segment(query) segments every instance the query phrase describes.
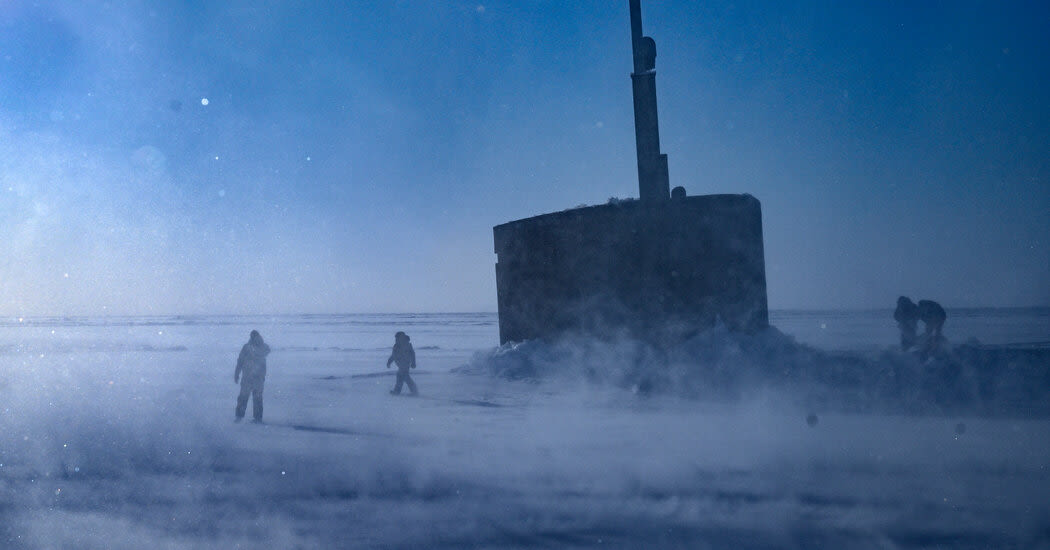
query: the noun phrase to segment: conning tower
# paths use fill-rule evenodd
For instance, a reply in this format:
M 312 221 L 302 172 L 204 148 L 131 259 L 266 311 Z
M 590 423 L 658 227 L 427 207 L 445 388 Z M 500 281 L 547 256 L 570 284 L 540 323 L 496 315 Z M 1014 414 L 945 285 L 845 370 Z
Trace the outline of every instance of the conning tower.
M 732 330 L 755 330 L 768 326 L 768 315 L 760 202 L 748 193 L 687 196 L 681 187 L 670 193 L 667 156 L 660 151 L 655 80 L 656 41 L 642 34 L 640 0 L 629 0 L 634 68 L 632 74 L 639 198 L 541 215 L 494 226 L 500 343 L 580 334 L 606 338 L 626 334 L 662 346 L 719 322 Z

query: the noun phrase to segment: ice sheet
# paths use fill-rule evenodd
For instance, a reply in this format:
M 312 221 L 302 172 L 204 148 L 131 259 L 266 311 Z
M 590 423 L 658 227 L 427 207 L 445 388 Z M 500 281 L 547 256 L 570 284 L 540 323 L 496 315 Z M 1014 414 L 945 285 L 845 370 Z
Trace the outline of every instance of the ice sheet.
M 0 360 L 0 543 L 9 548 L 227 548 L 259 543 L 266 547 L 501 548 L 539 547 L 812 548 L 1040 547 L 1050 544 L 1050 421 L 1033 419 L 846 414 L 798 408 L 790 397 L 771 391 L 728 402 L 631 393 L 630 389 L 569 377 L 522 381 L 452 371 L 495 342 L 492 315 L 325 318 L 206 318 L 185 322 L 53 322 L 0 328 L 4 340 Z M 233 361 L 251 328 L 258 328 L 271 345 L 264 425 L 233 424 Z M 393 397 L 387 393 L 394 377 L 383 366 L 396 329 L 410 333 L 421 363 L 414 375 L 424 397 Z

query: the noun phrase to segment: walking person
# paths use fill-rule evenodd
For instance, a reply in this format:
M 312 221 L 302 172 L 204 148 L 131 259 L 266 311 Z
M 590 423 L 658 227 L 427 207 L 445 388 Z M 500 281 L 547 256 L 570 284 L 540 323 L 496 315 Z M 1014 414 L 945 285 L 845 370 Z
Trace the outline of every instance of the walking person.
M 391 355 L 386 364 L 387 368 L 390 368 L 391 363 L 396 363 L 398 369 L 395 387 L 389 392 L 393 395 L 400 395 L 403 384 L 407 384 L 411 395 L 417 396 L 418 392 L 417 388 L 409 373 L 410 369 L 416 368 L 416 357 L 408 335 L 400 331 L 395 334 L 395 341 Z
M 253 423 L 261 423 L 263 414 L 263 390 L 267 367 L 266 358 L 270 350 L 258 331 L 252 330 L 248 341 L 242 348 L 237 361 L 234 377 L 235 383 L 240 383 L 240 392 L 237 399 L 235 414 L 235 422 L 240 422 L 245 415 L 248 400 L 251 396 L 253 403 Z

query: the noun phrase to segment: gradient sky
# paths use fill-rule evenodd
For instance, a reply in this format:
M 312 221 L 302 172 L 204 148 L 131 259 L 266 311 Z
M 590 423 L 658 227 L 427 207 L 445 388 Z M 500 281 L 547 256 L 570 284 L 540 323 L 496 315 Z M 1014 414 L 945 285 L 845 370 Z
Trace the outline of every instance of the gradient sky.
M 631 60 L 628 0 L 204 2 L 0 0 L 0 315 L 462 311 L 495 311 L 493 224 L 637 193 L 630 78 Z M 669 155 L 670 182 L 693 193 L 751 193 L 762 202 L 770 308 L 892 307 L 898 294 L 935 299 L 950 307 L 1050 305 L 1050 6 L 1045 2 L 647 1 L 642 3 L 645 32 L 656 40 L 662 150 Z

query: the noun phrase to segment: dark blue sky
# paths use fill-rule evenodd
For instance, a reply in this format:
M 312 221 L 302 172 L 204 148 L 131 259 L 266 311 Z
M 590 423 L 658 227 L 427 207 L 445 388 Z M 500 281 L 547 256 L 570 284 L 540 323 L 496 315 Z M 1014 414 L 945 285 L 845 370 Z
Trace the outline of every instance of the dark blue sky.
M 631 61 L 627 1 L 509 1 L 172 2 L 77 2 L 0 0 L 0 315 L 37 314 L 495 310 L 491 227 L 509 220 L 637 194 L 629 72 Z M 762 200 L 770 307 L 891 307 L 900 293 L 957 306 L 1050 305 L 1050 40 L 1050 7 L 1044 2 L 650 2 L 642 2 L 645 31 L 656 39 L 662 148 L 669 156 L 671 182 L 695 193 L 748 192 Z

